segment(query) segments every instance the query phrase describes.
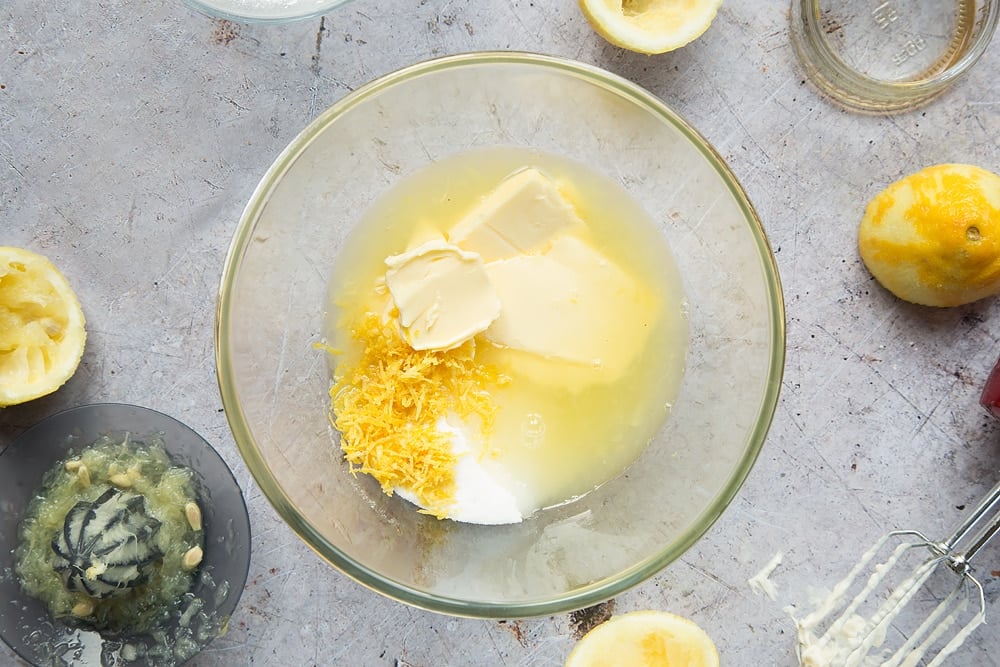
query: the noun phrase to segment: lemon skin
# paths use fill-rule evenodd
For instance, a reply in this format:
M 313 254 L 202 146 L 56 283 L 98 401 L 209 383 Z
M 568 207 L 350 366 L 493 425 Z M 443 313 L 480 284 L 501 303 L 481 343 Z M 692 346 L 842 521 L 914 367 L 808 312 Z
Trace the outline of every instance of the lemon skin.
M 858 244 L 860 256 L 868 269 L 880 284 L 899 298 L 916 304 L 938 307 L 951 307 L 967 304 L 1000 293 L 1000 176 L 977 166 L 962 164 L 940 164 L 928 167 L 887 186 L 868 203 L 859 227 Z

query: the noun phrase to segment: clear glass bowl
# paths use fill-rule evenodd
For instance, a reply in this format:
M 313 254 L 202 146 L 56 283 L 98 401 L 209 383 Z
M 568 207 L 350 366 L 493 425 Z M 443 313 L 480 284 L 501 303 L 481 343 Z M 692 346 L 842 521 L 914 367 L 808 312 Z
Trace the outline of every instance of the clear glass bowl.
M 784 360 L 783 302 L 775 262 L 758 218 L 733 174 L 701 136 L 653 95 L 619 77 L 588 65 L 544 56 L 513 53 L 482 53 L 448 57 L 409 67 L 360 88 L 324 112 L 285 149 L 261 181 L 241 219 L 225 265 L 218 307 L 216 351 L 221 392 L 235 440 L 260 487 L 292 529 L 334 567 L 382 594 L 422 608 L 455 615 L 506 618 L 553 614 L 594 604 L 639 583 L 681 555 L 710 527 L 736 493 L 759 453 L 776 406 Z M 668 240 L 684 280 L 691 338 L 682 385 L 666 423 L 630 470 L 574 502 L 539 512 L 519 525 L 485 526 L 443 521 L 419 513 L 399 497 L 386 497 L 370 477 L 350 475 L 328 418 L 330 376 L 325 353 L 313 346 L 322 339 L 329 274 L 346 236 L 373 201 L 394 184 L 434 160 L 478 147 L 525 146 L 587 164 L 623 186 L 646 209 Z
M 245 23 L 282 23 L 315 17 L 329 12 L 351 0 L 183 0 L 191 7 L 210 16 Z
M 790 33 L 793 47 L 809 78 L 821 91 L 846 108 L 869 112 L 897 112 L 915 108 L 932 100 L 967 72 L 980 58 L 993 37 L 1000 14 L 1000 3 L 995 0 L 929 0 L 894 2 L 863 0 L 792 0 Z
M 147 408 L 123 404 L 94 404 L 72 408 L 49 417 L 24 431 L 0 455 L 0 597 L 5 605 L 0 624 L 3 640 L 21 657 L 34 665 L 96 667 L 111 664 L 129 666 L 181 664 L 192 651 L 207 645 L 235 610 L 247 579 L 250 555 L 250 524 L 241 490 L 223 459 L 202 437 L 176 419 Z M 40 601 L 28 596 L 21 588 L 13 569 L 20 521 L 45 472 L 72 451 L 79 451 L 105 435 L 127 434 L 135 440 L 157 439 L 175 464 L 193 469 L 205 529 L 204 555 L 192 593 L 208 616 L 204 620 L 192 613 L 194 620 L 188 627 L 196 632 L 197 647 L 185 647 L 180 659 L 130 659 L 131 648 L 156 645 L 149 636 L 112 637 L 54 622 Z M 190 601 L 184 600 L 161 630 L 173 638 Z

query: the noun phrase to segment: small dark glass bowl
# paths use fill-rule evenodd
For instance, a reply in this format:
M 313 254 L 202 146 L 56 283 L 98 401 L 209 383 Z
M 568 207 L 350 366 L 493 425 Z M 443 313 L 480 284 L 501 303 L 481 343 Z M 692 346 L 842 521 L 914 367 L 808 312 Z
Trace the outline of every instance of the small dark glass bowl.
M 0 455 L 0 598 L 5 606 L 0 618 L 0 635 L 8 646 L 23 659 L 34 665 L 121 665 L 181 664 L 217 637 L 218 631 L 205 636 L 205 628 L 222 628 L 235 609 L 248 576 L 250 552 L 250 524 L 241 489 L 223 459 L 200 435 L 170 416 L 146 408 L 123 404 L 95 404 L 73 408 L 48 417 L 20 434 Z M 13 568 L 20 521 L 45 472 L 73 451 L 80 451 L 103 436 L 128 433 L 133 440 L 158 439 L 174 463 L 191 468 L 203 517 L 204 556 L 191 591 L 212 622 L 200 628 L 202 635 L 179 656 L 141 657 L 145 650 L 156 645 L 151 633 L 126 637 L 104 635 L 93 630 L 72 627 L 52 619 L 42 603 L 23 592 Z M 165 626 L 155 629 L 171 635 L 180 627 L 182 610 L 190 607 L 190 601 L 179 607 Z

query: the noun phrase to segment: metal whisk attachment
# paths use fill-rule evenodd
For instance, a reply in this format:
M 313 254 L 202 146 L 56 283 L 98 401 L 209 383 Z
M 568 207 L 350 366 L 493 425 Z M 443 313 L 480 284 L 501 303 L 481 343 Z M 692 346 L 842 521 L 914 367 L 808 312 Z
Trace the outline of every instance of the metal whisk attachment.
M 937 667 L 943 663 L 985 619 L 986 606 L 982 584 L 974 577 L 971 560 L 1000 530 L 1000 486 L 999 482 L 952 534 L 944 541 L 933 541 L 917 530 L 900 530 L 887 534 L 874 545 L 808 616 L 798 622 L 799 658 L 802 667 L 915 667 L 927 659 L 926 667 Z M 889 551 L 887 557 L 873 566 L 876 556 L 885 552 L 889 543 L 900 538 L 904 540 Z M 956 585 L 939 586 L 943 569 L 950 579 L 959 578 Z M 886 645 L 891 632 L 903 643 L 894 649 Z M 904 622 L 915 618 L 916 629 L 904 629 Z M 916 555 L 918 563 L 910 569 L 905 563 Z M 863 587 L 858 590 L 862 575 L 867 572 Z

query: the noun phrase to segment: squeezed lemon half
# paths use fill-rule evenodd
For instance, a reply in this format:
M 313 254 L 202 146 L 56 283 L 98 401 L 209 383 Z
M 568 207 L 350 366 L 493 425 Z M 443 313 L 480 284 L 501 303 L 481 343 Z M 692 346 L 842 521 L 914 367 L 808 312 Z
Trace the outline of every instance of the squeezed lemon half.
M 1000 176 L 975 166 L 960 164 L 941 164 L 928 167 L 891 184 L 875 196 L 867 206 L 860 224 L 858 242 L 860 256 L 872 275 L 887 289 L 901 299 L 917 304 L 941 307 L 961 305 L 1000 293 Z
M 84 314 L 76 295 L 61 272 L 46 257 L 24 249 L 0 246 L 0 407 L 18 404 L 52 393 L 66 382 L 77 369 L 84 350 L 86 337 Z
M 722 0 L 579 0 L 582 11 L 597 33 L 613 44 L 632 51 L 648 54 L 659 54 L 677 49 L 695 40 L 706 31 L 714 19 Z
M 567 659 L 564 667 L 718 667 L 720 663 L 717 649 L 709 636 L 699 626 L 689 619 L 665 611 L 637 611 L 614 617 L 590 631 L 579 641 Z

